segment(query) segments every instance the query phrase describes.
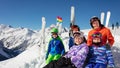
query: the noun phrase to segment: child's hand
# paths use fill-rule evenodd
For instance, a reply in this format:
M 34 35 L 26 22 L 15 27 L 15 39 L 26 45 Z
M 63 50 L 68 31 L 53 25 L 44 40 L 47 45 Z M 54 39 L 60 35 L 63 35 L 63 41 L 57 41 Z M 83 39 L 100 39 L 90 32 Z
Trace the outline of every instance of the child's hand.
M 106 47 L 108 50 L 111 50 L 110 44 L 108 43 L 107 42 Z

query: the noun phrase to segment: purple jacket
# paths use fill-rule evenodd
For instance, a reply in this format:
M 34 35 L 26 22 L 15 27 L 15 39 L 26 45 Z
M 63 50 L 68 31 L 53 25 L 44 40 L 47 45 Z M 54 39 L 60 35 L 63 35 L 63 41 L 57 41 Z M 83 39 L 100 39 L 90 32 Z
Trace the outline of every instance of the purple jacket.
M 68 52 L 65 56 L 67 58 L 71 58 L 72 63 L 78 68 L 82 68 L 83 65 L 88 53 L 89 49 L 86 43 L 82 43 L 81 45 L 76 45 L 72 46 Z

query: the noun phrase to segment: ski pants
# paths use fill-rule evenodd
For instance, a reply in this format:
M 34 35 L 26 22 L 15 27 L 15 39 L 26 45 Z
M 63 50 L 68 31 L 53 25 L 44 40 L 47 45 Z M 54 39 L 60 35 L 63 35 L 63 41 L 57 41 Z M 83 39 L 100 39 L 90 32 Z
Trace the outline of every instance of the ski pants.
M 92 63 L 88 64 L 85 68 L 107 68 L 107 65 L 99 63 Z
M 49 54 L 47 60 L 46 59 L 46 64 L 47 64 L 54 60 L 58 60 L 61 56 L 60 54 L 53 55 Z

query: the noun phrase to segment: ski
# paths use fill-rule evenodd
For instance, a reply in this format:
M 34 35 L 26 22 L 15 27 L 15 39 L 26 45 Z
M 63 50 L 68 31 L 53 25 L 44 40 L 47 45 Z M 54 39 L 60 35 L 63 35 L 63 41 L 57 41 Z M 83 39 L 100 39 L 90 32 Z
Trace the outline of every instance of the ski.
M 109 10 L 107 13 L 106 22 L 105 26 L 108 27 L 110 18 L 111 13 L 110 12 Z
M 73 5 L 71 8 L 71 18 L 70 27 L 75 24 L 75 9 Z
M 101 14 L 101 24 L 104 24 L 104 17 L 105 13 L 103 11 Z
M 74 6 L 71 6 L 71 14 L 70 25 L 69 36 L 72 36 L 71 26 L 75 24 L 75 10 Z
M 46 24 L 45 17 L 42 17 L 42 35 L 43 39 L 42 43 L 45 44 L 45 26 Z

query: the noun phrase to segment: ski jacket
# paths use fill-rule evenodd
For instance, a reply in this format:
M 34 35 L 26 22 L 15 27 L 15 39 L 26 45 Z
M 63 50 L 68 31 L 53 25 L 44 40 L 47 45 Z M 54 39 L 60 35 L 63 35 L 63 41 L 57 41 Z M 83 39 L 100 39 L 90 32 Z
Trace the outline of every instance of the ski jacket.
M 51 55 L 62 54 L 62 56 L 65 52 L 64 46 L 62 40 L 61 41 L 59 36 L 56 38 L 52 38 L 49 43 L 48 46 L 48 50 L 46 56 L 46 60 L 48 56 L 50 53 Z
M 115 67 L 114 62 L 111 50 L 106 49 L 106 46 L 99 46 L 101 47 L 95 46 L 90 46 L 89 55 L 90 53 L 89 57 L 90 55 L 89 63 L 98 63 L 108 65 L 108 67 L 114 67 L 114 65 Z
M 75 38 L 71 37 L 69 39 L 69 45 L 68 43 L 69 46 L 69 50 L 74 44 L 74 39 Z
M 87 45 L 85 44 L 87 43 L 83 43 L 79 45 L 73 45 L 68 52 L 64 57 L 69 58 L 71 58 L 71 62 L 78 68 L 82 68 L 82 67 L 87 56 L 89 50 Z
M 102 45 L 105 45 L 107 42 L 107 40 L 111 47 L 113 45 L 114 41 L 114 36 L 113 38 L 112 34 L 108 28 L 104 27 L 96 29 L 93 29 L 88 33 L 87 44 L 89 46 L 93 45 L 92 44 L 92 35 L 96 32 L 100 32 L 102 35 Z

